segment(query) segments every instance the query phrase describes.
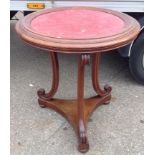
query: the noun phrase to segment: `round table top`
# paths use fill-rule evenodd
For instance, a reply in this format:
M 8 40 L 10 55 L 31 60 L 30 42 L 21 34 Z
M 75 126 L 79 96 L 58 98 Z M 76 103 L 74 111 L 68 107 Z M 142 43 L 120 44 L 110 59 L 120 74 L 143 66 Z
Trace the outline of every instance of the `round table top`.
M 35 12 L 26 16 L 16 24 L 16 30 L 19 35 L 23 40 L 32 45 L 41 48 L 52 51 L 66 53 L 91 53 L 104 51 L 108 51 L 125 45 L 129 43 L 134 39 L 135 39 L 138 34 L 140 30 L 140 26 L 138 22 L 133 18 L 123 13 L 118 12 L 106 9 L 102 9 L 90 7 L 67 7 L 63 8 L 59 8 L 51 9 Z

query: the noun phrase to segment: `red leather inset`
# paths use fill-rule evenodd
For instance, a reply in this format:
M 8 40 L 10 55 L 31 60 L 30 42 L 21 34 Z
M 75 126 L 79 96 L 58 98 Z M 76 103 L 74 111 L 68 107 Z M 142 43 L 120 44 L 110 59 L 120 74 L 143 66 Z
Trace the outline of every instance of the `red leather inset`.
M 124 24 L 123 20 L 116 16 L 106 12 L 94 10 L 84 9 L 69 9 L 67 10 L 55 11 L 41 15 L 33 19 L 31 23 L 31 28 L 38 33 L 46 36 L 58 38 L 73 39 L 85 39 L 98 38 L 105 37 L 113 35 L 123 28 Z

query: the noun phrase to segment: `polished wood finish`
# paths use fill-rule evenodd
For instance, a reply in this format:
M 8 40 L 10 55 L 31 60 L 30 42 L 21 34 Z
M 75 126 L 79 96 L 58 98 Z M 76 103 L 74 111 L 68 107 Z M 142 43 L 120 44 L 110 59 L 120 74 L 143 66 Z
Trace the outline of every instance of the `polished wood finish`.
M 53 82 L 51 90 L 46 94 L 44 89 L 42 89 L 38 90 L 38 97 L 39 97 L 38 101 L 40 106 L 43 107 L 48 107 L 58 112 L 68 120 L 73 127 L 77 135 L 79 144 L 78 148 L 80 152 L 84 153 L 88 151 L 89 147 L 88 139 L 87 134 L 87 123 L 90 115 L 98 106 L 102 104 L 106 104 L 110 103 L 111 97 L 111 92 L 112 88 L 110 86 L 106 85 L 103 90 L 100 88 L 98 80 L 98 72 L 99 58 L 100 54 L 98 53 L 92 55 L 87 54 L 83 54 L 79 55 L 78 73 L 77 92 L 77 99 L 73 100 L 69 100 L 57 99 L 54 98 L 54 94 L 56 93 L 58 86 L 59 77 L 58 74 L 59 70 L 58 65 L 57 54 L 54 52 L 50 52 L 51 62 L 52 60 L 53 76 Z M 91 55 L 92 56 L 92 79 L 93 87 L 97 94 L 96 96 L 85 99 L 84 96 L 84 73 L 85 65 L 89 64 Z
M 41 88 L 42 89 L 39 89 L 37 93 L 40 99 L 41 98 L 47 100 L 48 100 L 52 99 L 56 92 L 58 88 L 59 80 L 59 66 L 58 61 L 57 54 L 53 52 L 51 52 L 50 55 L 50 57 L 52 65 L 52 70 L 53 74 L 52 72 L 53 77 L 52 80 L 53 78 L 51 90 L 47 93 L 45 93 L 45 90 Z
M 60 8 L 44 10 L 42 11 L 33 13 L 25 17 L 16 24 L 16 31 L 19 36 L 27 43 L 33 46 L 44 49 L 49 51 L 51 59 L 53 75 L 52 84 L 50 91 L 46 93 L 44 89 L 39 89 L 37 93 L 39 98 L 38 99 L 39 104 L 42 108 L 47 107 L 51 108 L 59 113 L 66 118 L 73 127 L 77 135 L 79 144 L 78 147 L 79 151 L 83 153 L 87 152 L 89 149 L 89 144 L 87 134 L 87 123 L 90 115 L 98 106 L 102 104 L 106 104 L 110 103 L 111 97 L 111 92 L 112 88 L 106 84 L 103 88 L 99 86 L 98 73 L 98 68 L 99 64 L 100 52 L 105 52 L 125 45 L 131 42 L 137 36 L 140 31 L 140 26 L 136 20 L 129 16 L 125 14 L 110 10 L 106 9 L 102 9 L 90 7 L 74 7 L 74 9 L 79 9 L 83 8 L 93 10 L 97 10 L 109 13 L 114 15 L 120 18 L 124 21 L 124 27 L 116 34 L 112 36 L 92 39 L 68 39 L 54 38 L 38 34 L 31 29 L 31 21 L 36 17 L 42 14 L 54 11 L 73 8 L 71 7 L 66 7 L 64 8 Z M 78 71 L 77 90 L 77 99 L 71 100 L 56 99 L 54 96 L 57 91 L 58 86 L 59 82 L 59 65 L 58 60 L 57 53 L 76 53 L 79 57 Z M 92 85 L 97 95 L 86 99 L 84 97 L 84 77 L 85 65 L 89 64 L 92 59 L 91 64 L 92 74 Z
M 107 85 L 105 85 L 104 90 L 101 89 L 99 85 L 98 76 L 98 69 L 99 65 L 100 53 L 96 53 L 95 55 L 94 53 L 92 64 L 92 79 L 93 87 L 97 94 L 101 96 L 105 96 L 108 90 L 109 93 L 111 91 L 111 87 Z
M 38 47 L 43 49 L 48 50 L 55 52 L 66 53 L 91 53 L 102 52 L 100 51 L 105 52 L 126 45 L 136 38 L 136 37 L 140 31 L 140 26 L 138 22 L 133 18 L 129 16 L 126 14 L 111 10 L 107 9 L 90 7 L 83 7 L 79 6 L 81 7 L 70 7 L 54 8 L 41 11 L 33 13 L 28 15 L 17 23 L 16 27 L 16 31 L 23 40 L 29 44 L 30 44 L 38 48 Z M 41 35 L 35 32 L 31 27 L 31 22 L 35 17 L 54 11 L 59 11 L 67 9 L 71 9 L 72 8 L 77 9 L 81 9 L 81 8 L 85 9 L 102 11 L 107 13 L 112 14 L 122 19 L 124 23 L 124 27 L 117 34 L 110 36 L 106 37 L 102 37 L 93 39 L 94 38 L 86 39 L 75 39 L 55 38 Z

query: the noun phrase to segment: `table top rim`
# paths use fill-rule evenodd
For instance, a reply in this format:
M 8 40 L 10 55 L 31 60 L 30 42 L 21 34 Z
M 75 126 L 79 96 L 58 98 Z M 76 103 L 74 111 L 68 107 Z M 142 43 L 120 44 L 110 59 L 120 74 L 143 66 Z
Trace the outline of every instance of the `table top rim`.
M 101 50 L 102 49 L 105 51 L 119 47 L 120 47 L 127 44 L 133 40 L 138 34 L 140 30 L 140 26 L 138 22 L 133 18 L 127 15 L 126 14 L 111 10 L 102 8 L 88 7 L 63 7 L 59 8 L 52 8 L 41 11 L 35 12 L 25 17 L 16 24 L 16 31 L 21 38 L 28 43 L 34 46 L 45 49 L 50 50 L 55 50 L 53 51 L 60 50 L 58 51 L 64 53 L 68 51 L 70 53 L 79 53 L 81 50 L 81 53 L 93 53 L 93 51 Z M 96 10 L 106 12 L 116 16 L 120 18 L 124 21 L 125 25 L 123 29 L 117 34 L 110 36 L 106 37 L 82 39 L 73 39 L 59 38 L 55 38 L 38 34 L 31 29 L 30 26 L 32 19 L 39 16 L 40 15 L 54 11 L 64 10 L 65 9 L 83 9 Z

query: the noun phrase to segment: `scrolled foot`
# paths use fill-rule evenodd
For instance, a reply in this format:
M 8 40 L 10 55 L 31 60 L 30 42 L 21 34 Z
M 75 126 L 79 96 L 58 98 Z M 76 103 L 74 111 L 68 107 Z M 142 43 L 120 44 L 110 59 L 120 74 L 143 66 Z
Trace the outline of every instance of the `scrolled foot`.
M 104 86 L 104 89 L 105 91 L 110 93 L 112 91 L 112 87 L 107 84 Z
M 83 153 L 86 153 L 89 149 L 89 145 L 87 136 L 86 131 L 86 128 L 83 128 L 81 125 L 80 127 L 80 132 L 79 139 L 79 143 L 78 150 Z M 81 130 L 85 130 L 85 131 L 82 132 Z
M 86 153 L 89 149 L 89 144 L 87 143 L 80 143 L 78 147 L 78 150 L 82 153 Z
M 45 96 L 45 90 L 42 88 L 38 90 L 37 93 L 38 97 L 40 97 L 41 98 Z
M 53 98 L 53 96 L 55 92 L 53 91 L 51 91 L 47 93 L 45 92 L 46 91 L 42 88 L 38 90 L 37 93 L 38 97 L 41 99 L 48 100 L 52 100 Z

